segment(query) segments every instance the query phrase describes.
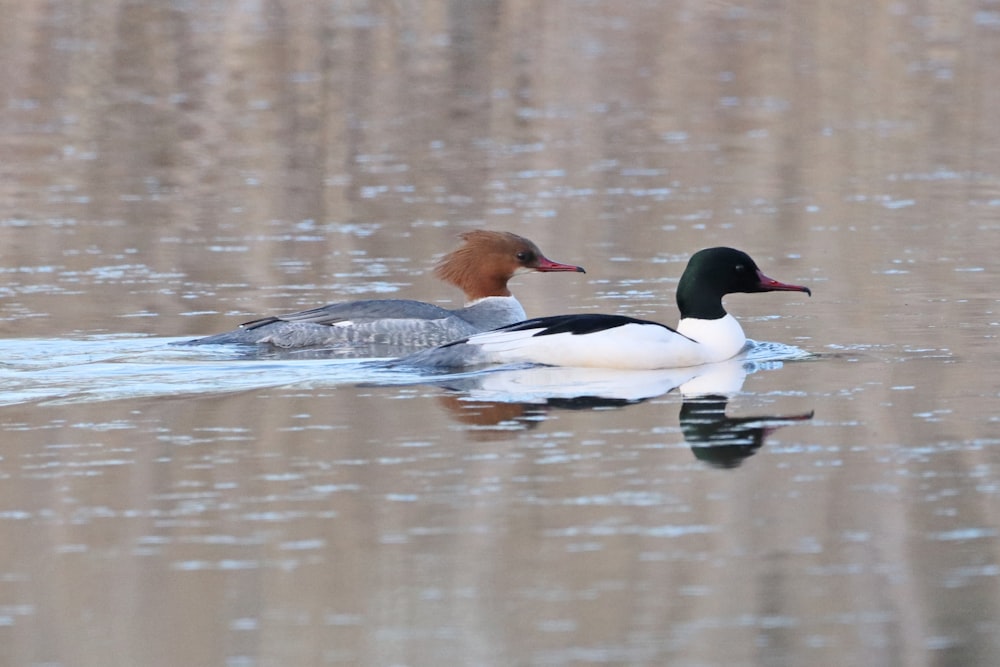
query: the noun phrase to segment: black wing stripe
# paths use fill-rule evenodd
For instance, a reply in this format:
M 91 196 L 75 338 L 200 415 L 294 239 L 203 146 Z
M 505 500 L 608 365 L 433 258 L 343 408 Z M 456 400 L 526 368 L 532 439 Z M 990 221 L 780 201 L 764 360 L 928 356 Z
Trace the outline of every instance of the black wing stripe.
M 651 325 L 662 327 L 671 331 L 676 330 L 657 322 L 618 315 L 598 314 L 578 314 L 574 315 L 551 316 L 535 318 L 501 328 L 497 331 L 522 331 L 536 329 L 540 330 L 533 336 L 540 336 L 567 333 L 574 335 L 583 335 L 611 329 L 629 324 Z

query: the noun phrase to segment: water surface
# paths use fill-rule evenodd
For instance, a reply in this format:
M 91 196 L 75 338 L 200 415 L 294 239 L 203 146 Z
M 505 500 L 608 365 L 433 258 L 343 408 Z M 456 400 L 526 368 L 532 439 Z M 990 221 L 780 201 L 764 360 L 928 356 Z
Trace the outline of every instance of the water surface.
M 0 113 L 0 431 L 0 663 L 15 665 L 720 665 L 990 665 L 1000 663 L 1000 481 L 998 307 L 995 276 L 1000 183 L 997 125 L 1000 11 L 985 0 L 960 6 L 900 2 L 729 4 L 576 2 L 219 4 L 79 2 L 6 3 L 0 48 L 5 101 Z M 760 346 L 744 358 L 695 373 L 586 374 L 539 369 L 429 376 L 348 359 L 277 358 L 169 345 L 262 316 L 345 299 L 390 296 L 454 305 L 460 296 L 429 272 L 461 231 L 483 226 L 531 237 L 552 259 L 586 266 L 587 275 L 524 275 L 511 284 L 530 315 L 608 311 L 674 323 L 673 290 L 690 254 L 719 243 L 743 248 L 775 279 L 809 285 L 814 294 L 732 295 L 726 304 Z

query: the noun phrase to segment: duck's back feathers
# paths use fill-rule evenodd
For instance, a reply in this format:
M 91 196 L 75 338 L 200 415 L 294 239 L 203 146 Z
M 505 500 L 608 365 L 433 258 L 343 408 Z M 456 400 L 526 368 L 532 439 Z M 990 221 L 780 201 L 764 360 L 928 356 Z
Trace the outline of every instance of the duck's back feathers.
M 425 319 L 430 320 L 443 319 L 451 316 L 453 311 L 428 303 L 414 300 L 394 299 L 378 299 L 328 304 L 324 306 L 287 314 L 262 318 L 240 324 L 242 329 L 250 331 L 280 321 L 332 325 L 349 321 L 355 322 L 382 319 Z
M 572 315 L 546 316 L 534 318 L 498 329 L 498 331 L 531 331 L 533 336 L 544 336 L 564 333 L 574 335 L 584 335 L 612 329 L 630 324 L 652 325 L 670 330 L 667 326 L 656 322 L 619 315 L 605 314 L 576 314 Z

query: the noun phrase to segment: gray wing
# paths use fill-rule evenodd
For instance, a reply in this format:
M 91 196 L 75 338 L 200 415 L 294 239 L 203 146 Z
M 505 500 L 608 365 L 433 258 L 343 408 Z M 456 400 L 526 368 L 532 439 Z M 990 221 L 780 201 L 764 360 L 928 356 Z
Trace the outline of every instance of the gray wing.
M 293 322 L 329 325 L 347 321 L 360 322 L 390 319 L 411 319 L 430 320 L 443 319 L 453 315 L 453 311 L 431 304 L 413 300 L 391 299 L 375 299 L 331 304 L 320 307 L 282 315 L 263 318 L 243 323 L 241 329 L 250 330 L 278 322 Z

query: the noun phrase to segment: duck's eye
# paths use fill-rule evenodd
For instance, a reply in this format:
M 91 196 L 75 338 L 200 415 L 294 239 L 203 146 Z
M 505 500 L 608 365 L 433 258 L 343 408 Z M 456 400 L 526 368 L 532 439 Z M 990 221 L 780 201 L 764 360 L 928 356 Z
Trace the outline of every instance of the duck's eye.
M 740 273 L 745 272 L 746 268 L 744 264 L 738 264 L 736 265 L 735 266 L 735 271 Z
M 531 259 L 531 253 L 524 251 L 520 251 L 515 255 L 518 260 L 523 262 Z

